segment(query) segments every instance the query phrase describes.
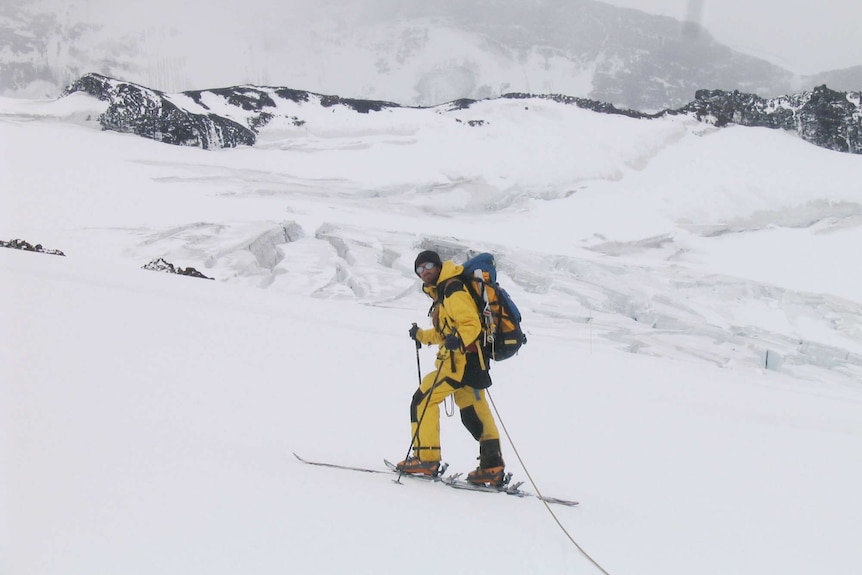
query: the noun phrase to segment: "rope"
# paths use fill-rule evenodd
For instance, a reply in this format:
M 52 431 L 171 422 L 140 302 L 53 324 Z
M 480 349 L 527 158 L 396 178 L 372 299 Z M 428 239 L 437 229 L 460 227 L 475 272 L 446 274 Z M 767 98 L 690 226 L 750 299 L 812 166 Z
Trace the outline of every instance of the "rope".
M 519 453 L 503 421 L 491 395 L 489 389 L 486 389 L 487 396 L 501 426 L 518 460 L 525 472 L 529 481 L 536 493 L 555 522 L 575 548 L 588 560 L 604 575 L 610 575 L 606 570 L 581 547 L 561 522 L 547 501 L 545 501 L 539 489 Z

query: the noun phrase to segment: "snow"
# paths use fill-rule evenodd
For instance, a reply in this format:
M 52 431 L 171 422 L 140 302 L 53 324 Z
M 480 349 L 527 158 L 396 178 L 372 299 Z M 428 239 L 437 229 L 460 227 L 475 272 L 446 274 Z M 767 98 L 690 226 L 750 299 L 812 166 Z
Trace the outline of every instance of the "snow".
M 374 573 L 402 566 L 414 573 L 598 573 L 537 500 L 457 491 L 416 481 L 305 466 L 291 456 L 381 468 L 383 458 L 401 459 L 409 446 L 408 405 L 417 382 L 417 358 L 406 332 L 412 322 L 425 323 L 428 304 L 411 269 L 416 252 L 431 246 L 460 259 L 471 249 L 495 252 L 502 280 L 524 314 L 529 341 L 517 358 L 493 366 L 491 396 L 506 430 L 504 457 L 518 480 L 530 474 L 543 494 L 580 500 L 577 508 L 554 507 L 561 525 L 609 574 L 848 574 L 861 568 L 862 456 L 862 282 L 855 266 L 862 233 L 862 157 L 819 149 L 785 133 L 761 129 L 711 128 L 683 118 L 646 121 L 600 115 L 548 101 L 487 101 L 463 111 L 400 109 L 364 114 L 304 102 L 291 110 L 305 125 L 268 124 L 257 147 L 214 151 L 177 147 L 101 130 L 94 119 L 103 103 L 76 95 L 56 101 L 0 100 L 0 239 L 20 238 L 66 252 L 64 257 L 0 249 L 0 573 L 12 575 L 88 573 Z M 441 418 L 444 458 L 459 472 L 475 466 L 476 446 L 457 418 Z M 198 270 L 216 281 L 148 272 L 140 267 L 155 258 Z M 425 348 L 419 358 L 423 373 L 431 369 L 434 351 Z

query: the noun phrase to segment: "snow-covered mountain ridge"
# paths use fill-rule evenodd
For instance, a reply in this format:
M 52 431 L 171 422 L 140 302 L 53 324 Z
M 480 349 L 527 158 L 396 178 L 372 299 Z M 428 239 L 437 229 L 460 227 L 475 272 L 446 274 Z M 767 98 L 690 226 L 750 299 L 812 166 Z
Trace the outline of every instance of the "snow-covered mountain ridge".
M 358 114 L 401 108 L 397 103 L 346 98 L 287 88 L 252 86 L 241 86 L 168 94 L 142 86 L 93 73 L 83 76 L 65 89 L 64 95 L 83 91 L 109 104 L 99 118 L 103 129 L 136 134 L 168 143 L 214 148 L 254 144 L 260 131 L 275 119 L 278 124 L 289 123 L 299 128 L 306 124 L 308 108 L 342 106 Z M 682 108 L 651 114 L 617 108 L 611 104 L 564 95 L 505 94 L 499 98 L 517 100 L 545 99 L 602 113 L 623 115 L 646 120 L 669 115 L 690 115 L 701 121 L 720 127 L 733 123 L 745 126 L 777 128 L 796 132 L 804 139 L 819 146 L 843 152 L 862 153 L 862 92 L 840 93 L 821 86 L 811 92 L 769 99 L 750 94 L 712 90 L 697 91 L 695 100 Z M 474 127 L 483 125 L 481 106 L 476 100 L 462 99 L 430 108 L 409 108 L 417 113 L 445 114 L 454 110 L 474 109 L 477 117 L 467 122 Z

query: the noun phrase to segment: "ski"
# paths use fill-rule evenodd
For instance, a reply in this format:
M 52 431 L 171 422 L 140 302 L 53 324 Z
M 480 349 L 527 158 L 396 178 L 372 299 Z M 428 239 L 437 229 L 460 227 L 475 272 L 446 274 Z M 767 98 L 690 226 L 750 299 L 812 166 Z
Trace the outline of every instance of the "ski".
M 385 469 L 351 466 L 325 462 L 307 460 L 293 452 L 294 457 L 302 463 L 315 466 L 375 474 L 398 474 L 403 477 L 439 483 L 457 489 L 490 493 L 502 493 L 521 498 L 531 497 L 547 503 L 573 507 L 580 503 L 577 501 L 553 497 L 544 496 L 521 490 L 522 481 L 511 483 L 512 473 L 507 473 L 501 486 L 483 485 L 474 484 L 462 479 L 463 474 L 458 473 L 445 476 L 449 464 L 443 463 L 437 476 L 432 476 L 409 474 L 402 474 L 397 468 L 396 464 L 384 459 Z
M 293 452 L 294 457 L 299 461 L 305 464 L 309 465 L 367 473 L 378 474 L 385 474 L 400 473 L 395 464 L 388 461 L 384 460 L 387 469 L 366 468 L 365 467 L 351 466 L 327 462 L 313 461 L 304 458 Z M 448 467 L 448 464 L 443 463 L 437 476 L 426 476 L 402 474 L 402 477 L 407 477 L 437 481 L 441 480 L 443 475 Z
M 521 498 L 532 497 L 550 504 L 556 504 L 573 507 L 579 505 L 578 501 L 554 497 L 544 496 L 521 490 L 522 480 L 513 484 L 510 483 L 511 474 L 507 474 L 505 479 L 503 485 L 499 486 L 476 484 L 461 479 L 462 474 L 459 473 L 443 478 L 442 482 L 448 486 L 457 489 L 494 493 L 503 493 Z
M 369 473 L 386 474 L 392 473 L 389 470 L 366 468 L 343 465 L 325 462 L 313 461 L 304 459 L 294 452 L 293 455 L 301 462 L 310 465 L 324 467 Z
M 512 473 L 507 473 L 504 477 L 502 486 L 483 485 L 471 483 L 463 479 L 461 473 L 444 476 L 449 464 L 443 463 L 437 477 L 417 475 L 402 475 L 413 478 L 437 481 L 456 489 L 494 493 L 502 493 L 521 498 L 532 497 L 550 504 L 556 504 L 573 507 L 579 505 L 578 501 L 560 498 L 544 496 L 521 490 L 522 481 L 511 484 Z M 398 473 L 396 465 L 384 459 L 384 464 L 393 472 Z

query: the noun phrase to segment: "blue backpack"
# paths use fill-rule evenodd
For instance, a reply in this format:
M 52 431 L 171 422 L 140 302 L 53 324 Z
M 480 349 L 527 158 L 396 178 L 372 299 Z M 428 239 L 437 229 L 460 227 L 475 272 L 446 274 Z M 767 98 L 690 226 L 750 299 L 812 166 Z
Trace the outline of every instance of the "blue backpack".
M 493 254 L 481 253 L 463 263 L 464 270 L 459 277 L 468 288 L 478 308 L 483 325 L 481 340 L 485 356 L 497 361 L 502 361 L 516 355 L 520 348 L 527 340 L 521 328 L 521 313 L 509 295 L 497 282 L 497 274 Z

